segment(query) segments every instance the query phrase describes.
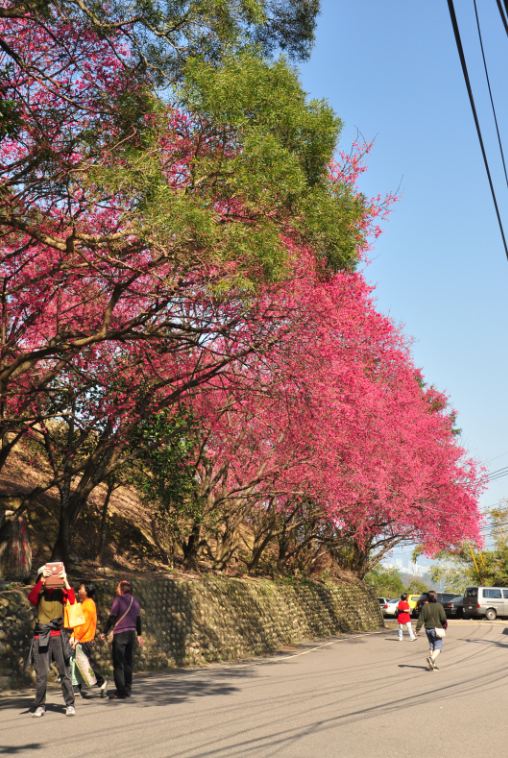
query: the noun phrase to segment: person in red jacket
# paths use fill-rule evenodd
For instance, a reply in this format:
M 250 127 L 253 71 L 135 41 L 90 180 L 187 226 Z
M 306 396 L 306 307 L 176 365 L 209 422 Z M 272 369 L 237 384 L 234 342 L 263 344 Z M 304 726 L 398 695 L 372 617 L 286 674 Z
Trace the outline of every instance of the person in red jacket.
M 403 641 L 403 633 L 405 628 L 411 641 L 417 640 L 413 631 L 411 623 L 410 607 L 407 601 L 407 593 L 403 593 L 397 606 L 398 636 L 399 641 Z
M 30 656 L 36 672 L 36 692 L 32 716 L 41 718 L 45 713 L 45 705 L 48 675 L 51 662 L 55 663 L 59 674 L 65 706 L 66 716 L 75 716 L 75 699 L 71 681 L 69 661 L 71 652 L 67 636 L 63 628 L 64 606 L 66 602 L 74 605 L 75 599 L 74 589 L 70 587 L 64 568 L 61 575 L 64 584 L 62 588 L 46 588 L 46 579 L 50 572 L 44 566 L 39 569 L 36 583 L 28 595 L 28 600 L 36 609 L 36 622 Z

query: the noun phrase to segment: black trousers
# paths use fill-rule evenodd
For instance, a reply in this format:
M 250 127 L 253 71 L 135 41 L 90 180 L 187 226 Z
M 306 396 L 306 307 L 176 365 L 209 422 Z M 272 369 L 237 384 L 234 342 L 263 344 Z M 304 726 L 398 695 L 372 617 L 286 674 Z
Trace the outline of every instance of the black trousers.
M 105 681 L 102 675 L 99 670 L 98 664 L 96 660 L 95 653 L 95 643 L 92 641 L 89 642 L 81 643 L 81 647 L 87 656 L 90 663 L 92 669 L 95 675 L 98 687 L 100 687 Z
M 65 660 L 61 636 L 49 637 L 49 642 L 48 646 L 39 648 L 38 639 L 34 639 L 33 644 L 33 661 L 36 674 L 36 693 L 34 707 L 44 706 L 46 698 L 47 683 L 49 670 L 51 662 L 55 662 L 60 678 L 60 679 L 65 706 L 74 705 L 74 694 L 70 674 L 69 660 Z
M 114 634 L 112 648 L 112 652 L 114 672 L 114 679 L 118 697 L 127 697 L 131 694 L 132 682 L 132 675 L 133 659 L 136 636 L 135 631 L 127 631 Z

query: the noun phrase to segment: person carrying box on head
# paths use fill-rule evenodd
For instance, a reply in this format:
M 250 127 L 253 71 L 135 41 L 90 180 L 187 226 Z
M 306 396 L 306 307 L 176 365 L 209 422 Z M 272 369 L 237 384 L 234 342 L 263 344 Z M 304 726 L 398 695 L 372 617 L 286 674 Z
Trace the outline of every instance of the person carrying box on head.
M 64 626 L 64 607 L 66 603 L 75 604 L 75 594 L 73 588 L 69 585 L 63 563 L 45 564 L 39 569 L 36 583 L 28 595 L 28 600 L 36 609 L 36 620 L 29 658 L 35 669 L 36 675 L 36 692 L 32 717 L 42 717 L 45 713 L 45 705 L 47 685 L 50 663 L 55 662 L 59 674 L 65 706 L 66 716 L 75 716 L 75 700 L 70 675 L 70 648 Z

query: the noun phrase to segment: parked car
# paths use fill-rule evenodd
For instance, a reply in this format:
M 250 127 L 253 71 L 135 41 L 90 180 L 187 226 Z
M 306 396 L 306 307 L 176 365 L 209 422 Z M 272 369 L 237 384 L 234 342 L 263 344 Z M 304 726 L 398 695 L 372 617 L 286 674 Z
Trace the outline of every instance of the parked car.
M 414 599 L 413 601 L 412 610 L 411 614 L 413 618 L 418 618 L 422 605 L 428 600 L 428 596 L 426 592 L 418 595 L 411 595 L 410 597 Z
M 452 593 L 436 593 L 437 599 L 443 606 L 447 613 L 447 605 L 453 601 L 457 598 L 462 601 L 462 596 L 457 596 Z M 420 595 L 416 604 L 413 614 L 412 614 L 415 618 L 418 617 L 422 607 L 428 600 L 428 593 L 426 592 Z M 450 613 L 446 615 L 458 615 L 457 613 L 449 609 Z M 454 608 L 455 611 L 455 605 Z
M 455 593 L 439 593 L 438 591 L 437 596 L 437 601 L 444 605 L 444 603 L 450 601 L 457 596 Z
M 464 603 L 464 599 L 462 595 L 457 595 L 455 596 L 446 594 L 440 602 L 441 602 L 444 608 L 447 617 L 452 618 L 458 618 L 462 617 L 463 613 Z M 438 597 L 439 600 L 439 594 Z
M 394 599 L 388 599 L 382 607 L 382 611 L 384 616 L 395 616 L 396 609 L 400 601 L 399 597 Z
M 419 592 L 417 595 L 408 595 L 407 597 L 407 601 L 409 604 L 409 609 L 411 613 L 411 616 L 415 616 L 416 607 L 421 596 Z
M 463 618 L 480 618 L 484 617 L 489 620 L 493 620 L 498 616 L 508 616 L 508 588 L 504 587 L 468 587 L 465 592 L 464 599 Z

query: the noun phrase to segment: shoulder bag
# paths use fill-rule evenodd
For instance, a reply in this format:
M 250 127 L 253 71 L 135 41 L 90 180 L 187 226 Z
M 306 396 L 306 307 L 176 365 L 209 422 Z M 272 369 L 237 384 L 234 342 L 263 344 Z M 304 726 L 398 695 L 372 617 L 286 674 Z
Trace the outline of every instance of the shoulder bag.
M 69 629 L 73 629 L 78 626 L 85 624 L 86 622 L 85 616 L 82 609 L 81 603 L 76 602 L 72 604 L 68 602 L 64 604 L 64 628 Z
M 110 631 L 107 637 L 109 643 L 113 641 L 114 634 L 114 631 L 117 627 L 124 619 L 128 614 L 131 608 L 133 603 L 134 598 L 131 594 L 131 597 L 130 602 L 126 610 L 118 620 L 116 621 L 112 631 Z

